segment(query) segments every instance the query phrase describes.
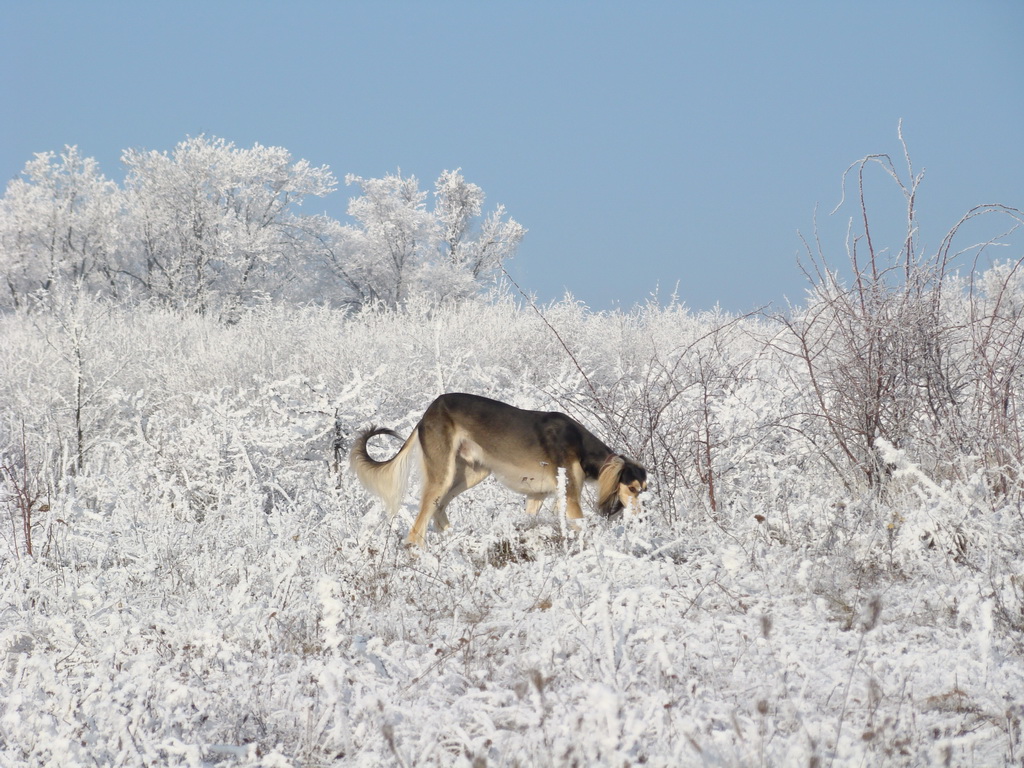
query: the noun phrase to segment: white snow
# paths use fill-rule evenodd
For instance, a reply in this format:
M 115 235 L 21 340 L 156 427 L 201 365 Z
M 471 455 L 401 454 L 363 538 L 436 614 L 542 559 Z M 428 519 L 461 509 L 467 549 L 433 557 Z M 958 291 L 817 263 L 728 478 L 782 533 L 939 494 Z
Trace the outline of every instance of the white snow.
M 600 401 L 537 315 L 500 301 L 429 312 L 346 316 L 329 310 L 259 309 L 229 326 L 154 310 L 91 308 L 72 356 L 59 326 L 41 314 L 0 315 L 0 458 L 17 472 L 0 483 L 0 760 L 3 766 L 478 766 L 1005 765 L 1024 760 L 1024 579 L 1020 570 L 1023 521 L 1019 502 L 991 491 L 972 471 L 936 478 L 915 457 L 913 446 L 879 448 L 895 469 L 887 492 L 852 485 L 814 449 L 811 393 L 796 359 L 759 342 L 769 331 L 753 318 L 715 337 L 723 319 L 671 308 L 596 315 L 568 300 L 545 311 L 595 385 Z M 652 481 L 644 519 L 602 520 L 590 513 L 579 532 L 562 526 L 550 502 L 536 519 L 523 514 L 523 500 L 490 480 L 452 503 L 449 532 L 430 531 L 425 553 L 401 547 L 408 521 L 388 518 L 336 458 L 332 441 L 375 423 L 407 434 L 440 388 L 495 396 L 519 406 L 568 411 L 606 441 L 648 463 Z M 28 557 L 15 489 L 22 467 L 39 495 Z M 86 383 L 84 468 L 77 470 L 72 406 L 76 375 Z M 716 482 L 713 508 L 705 481 L 708 439 Z

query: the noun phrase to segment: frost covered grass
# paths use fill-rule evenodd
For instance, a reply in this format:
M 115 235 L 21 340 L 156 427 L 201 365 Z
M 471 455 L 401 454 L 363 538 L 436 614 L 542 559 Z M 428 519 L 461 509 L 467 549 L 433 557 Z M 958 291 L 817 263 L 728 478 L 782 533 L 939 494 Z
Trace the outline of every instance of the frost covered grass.
M 599 315 L 568 299 L 545 309 L 546 322 L 510 302 L 351 316 L 329 310 L 270 308 L 250 310 L 233 325 L 160 310 L 125 310 L 79 297 L 52 315 L 18 313 L 0 317 L 0 730 L 0 764 L 15 766 L 181 766 L 1002 765 L 1024 760 L 1024 581 L 1020 569 L 1024 517 L 1011 481 L 995 482 L 976 454 L 921 439 L 875 445 L 881 471 L 870 476 L 844 463 L 837 399 L 823 415 L 805 364 L 777 322 L 659 307 Z M 653 478 L 645 519 L 587 519 L 581 531 L 567 531 L 550 506 L 535 519 L 525 516 L 521 499 L 490 480 L 454 501 L 446 534 L 430 531 L 427 552 L 412 554 L 400 545 L 412 515 L 389 520 L 343 466 L 348 439 L 372 422 L 408 433 L 432 398 L 443 391 L 476 391 L 523 407 L 564 410 L 649 467 Z

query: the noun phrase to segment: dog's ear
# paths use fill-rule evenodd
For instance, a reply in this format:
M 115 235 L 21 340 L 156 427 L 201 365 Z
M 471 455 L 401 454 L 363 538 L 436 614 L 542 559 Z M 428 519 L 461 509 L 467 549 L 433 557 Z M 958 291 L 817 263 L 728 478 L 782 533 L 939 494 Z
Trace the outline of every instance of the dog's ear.
M 607 459 L 602 467 L 598 477 L 598 493 L 597 508 L 602 514 L 610 516 L 617 513 L 622 506 L 619 500 L 619 486 L 625 463 L 624 457 L 617 455 L 613 455 Z

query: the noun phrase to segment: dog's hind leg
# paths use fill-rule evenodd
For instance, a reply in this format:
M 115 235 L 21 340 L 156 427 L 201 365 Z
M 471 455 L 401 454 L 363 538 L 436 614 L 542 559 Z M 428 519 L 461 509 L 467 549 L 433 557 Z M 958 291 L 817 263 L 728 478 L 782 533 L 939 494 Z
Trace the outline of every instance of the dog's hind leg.
M 439 414 L 432 418 L 429 408 L 419 426 L 419 433 L 424 481 L 419 513 L 407 537 L 407 542 L 412 545 L 425 546 L 427 528 L 432 518 L 442 530 L 449 525 L 445 509 L 454 497 L 482 481 L 491 472 L 473 460 L 469 460 L 461 453 L 464 447 L 453 423 Z
M 440 503 L 447 494 L 451 483 L 451 471 L 439 475 L 427 467 L 427 476 L 424 481 L 419 513 L 407 537 L 407 544 L 424 547 L 426 542 L 426 531 L 431 519 L 440 512 L 439 523 L 447 524 L 447 517 Z
M 437 502 L 433 517 L 434 523 L 438 530 L 445 530 L 449 525 L 449 520 L 445 511 L 447 507 L 457 496 L 490 476 L 490 470 L 464 462 L 461 458 L 456 458 L 455 476 L 450 488 Z
M 424 462 L 424 478 L 419 512 L 407 538 L 407 544 L 424 547 L 426 543 L 426 531 L 431 519 L 438 515 L 439 524 L 447 526 L 447 517 L 441 503 L 449 494 L 454 481 L 455 468 L 454 455 L 440 456 L 437 463 L 428 460 Z
M 433 515 L 434 526 L 443 531 L 449 527 L 449 522 L 445 510 L 449 503 L 458 495 L 480 483 L 491 474 L 489 470 L 481 466 L 468 463 L 457 456 L 455 473 L 452 485 L 448 491 L 438 502 Z
M 439 471 L 437 466 L 426 468 L 426 476 L 419 514 L 407 538 L 408 543 L 425 547 L 426 529 L 432 519 L 439 530 L 446 530 L 450 525 L 445 511 L 449 503 L 458 495 L 481 482 L 490 475 L 490 471 L 482 467 L 469 464 L 454 456 L 450 459 L 450 466 Z

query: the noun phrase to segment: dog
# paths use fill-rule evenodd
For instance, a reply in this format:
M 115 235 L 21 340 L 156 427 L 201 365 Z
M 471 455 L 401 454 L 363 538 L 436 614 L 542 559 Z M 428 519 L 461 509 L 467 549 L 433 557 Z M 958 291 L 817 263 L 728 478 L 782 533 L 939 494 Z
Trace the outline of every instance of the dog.
M 367 451 L 367 442 L 376 435 L 402 436 L 388 428 L 372 428 L 360 433 L 350 452 L 350 465 L 363 486 L 382 499 L 392 517 L 402 503 L 413 457 L 418 454 L 424 482 L 419 512 L 406 540 L 409 545 L 425 547 L 427 527 L 432 519 L 440 531 L 450 526 L 445 509 L 455 497 L 476 485 L 493 473 L 504 486 L 527 497 L 526 512 L 535 515 L 545 499 L 558 489 L 558 469 L 565 469 L 566 516 L 575 521 L 583 517 L 579 499 L 585 481 L 597 482 L 597 510 L 608 517 L 628 508 L 639 512 L 639 495 L 647 489 L 647 471 L 639 464 L 616 453 L 575 420 L 562 413 L 524 410 L 486 397 L 462 393 L 448 393 L 434 400 L 398 453 L 384 462 L 373 459 Z

